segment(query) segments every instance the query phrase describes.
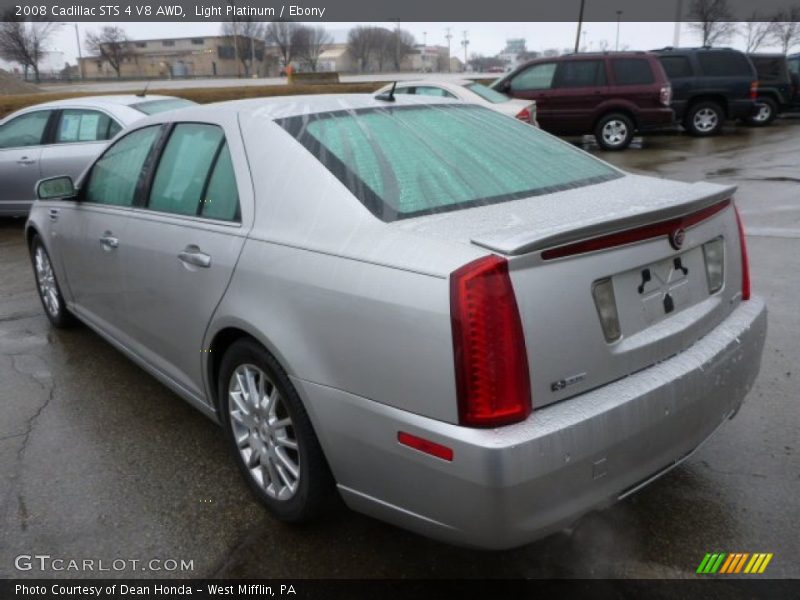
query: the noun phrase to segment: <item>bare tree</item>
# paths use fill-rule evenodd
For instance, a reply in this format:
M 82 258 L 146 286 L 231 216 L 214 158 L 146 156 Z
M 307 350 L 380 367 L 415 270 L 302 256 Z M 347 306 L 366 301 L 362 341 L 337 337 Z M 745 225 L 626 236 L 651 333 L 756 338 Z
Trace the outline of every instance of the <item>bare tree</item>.
M 121 65 L 126 58 L 130 57 L 132 53 L 129 44 L 129 39 L 125 31 L 121 28 L 117 26 L 105 26 L 98 32 L 88 32 L 86 36 L 85 45 L 89 52 L 102 58 L 115 70 L 118 78 L 121 76 Z
M 379 27 L 373 27 L 373 36 L 375 47 L 375 58 L 379 72 L 383 72 L 385 64 L 391 64 L 395 57 L 396 51 L 396 38 L 394 33 L 388 29 Z
M 374 27 L 364 26 L 358 26 L 349 30 L 347 46 L 350 54 L 357 63 L 358 69 L 361 73 L 368 68 L 372 57 L 376 53 Z
M 394 48 L 393 61 L 395 70 L 399 71 L 404 58 L 413 51 L 415 43 L 415 38 L 410 32 L 400 29 L 396 29 L 393 33 L 392 31 L 395 46 Z
M 300 27 L 297 23 L 289 21 L 272 21 L 267 26 L 265 32 L 266 43 L 276 46 L 279 51 L 283 67 L 287 67 L 294 56 L 293 41 L 299 41 L 295 31 Z
M 739 33 L 745 42 L 745 51 L 748 53 L 756 52 L 761 46 L 765 45 L 774 34 L 774 22 L 754 11 L 750 16 L 747 21 L 743 23 Z
M 800 44 L 800 5 L 795 5 L 788 9 L 779 11 L 774 18 L 772 33 L 772 38 L 774 42 L 780 45 L 784 54 L 788 53 L 793 47 Z
M 733 17 L 726 0 L 692 0 L 688 14 L 690 20 L 689 27 L 701 34 L 703 46 L 711 46 L 719 42 L 724 42 L 730 39 L 736 31 L 736 25 L 732 22 Z
M 0 25 L 0 58 L 22 65 L 26 79 L 30 68 L 33 70 L 36 83 L 40 81 L 39 65 L 46 51 L 46 44 L 55 31 L 58 24 L 53 22 L 34 20 L 27 21 L 18 19 L 12 13 L 7 13 Z
M 221 29 L 222 35 L 232 39 L 233 43 L 235 58 L 239 60 L 245 72 L 245 77 L 255 72 L 256 67 L 254 60 L 256 53 L 254 45 L 256 40 L 261 40 L 264 36 L 264 23 L 250 18 L 241 18 L 233 17 L 231 20 L 223 23 Z
M 314 72 L 318 69 L 320 56 L 333 41 L 332 36 L 322 27 L 315 27 L 301 26 L 296 31 L 294 37 L 295 55 L 305 67 Z

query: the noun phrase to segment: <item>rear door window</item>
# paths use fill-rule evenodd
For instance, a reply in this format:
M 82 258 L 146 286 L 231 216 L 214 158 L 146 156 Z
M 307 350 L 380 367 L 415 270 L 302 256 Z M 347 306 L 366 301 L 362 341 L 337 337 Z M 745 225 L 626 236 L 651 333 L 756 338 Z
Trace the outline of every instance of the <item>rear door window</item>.
M 130 133 L 112 145 L 93 166 L 86 188 L 85 201 L 101 204 L 121 206 L 133 206 L 137 185 L 140 179 L 144 165 L 161 131 L 161 126 L 150 126 Z
M 456 98 L 456 96 L 445 90 L 443 88 L 431 86 L 416 86 L 415 91 L 416 95 L 428 96 L 441 97 L 452 98 Z
M 692 70 L 688 58 L 685 56 L 660 56 L 659 59 L 669 79 L 687 77 L 692 76 Z
M 708 76 L 752 76 L 752 67 L 745 55 L 735 52 L 726 52 L 705 51 L 698 53 L 697 58 L 703 73 Z
M 620 59 L 613 59 L 611 62 L 615 80 L 617 85 L 644 85 L 654 83 L 655 79 L 648 60 L 639 58 L 624 58 Z
M 64 109 L 61 114 L 55 136 L 55 143 L 68 143 L 101 141 L 110 139 L 121 130 L 121 126 L 103 112 L 85 109 Z
M 571 88 L 601 86 L 606 85 L 606 77 L 604 60 L 568 60 L 559 64 L 555 79 L 555 88 Z
M 41 144 L 46 127 L 52 111 L 48 110 L 41 110 L 32 112 L 19 116 L 4 124 L 0 129 L 0 148 L 9 148 L 35 146 Z
M 532 66 L 513 77 L 511 81 L 511 90 L 517 91 L 540 90 L 551 89 L 556 67 L 556 63 L 545 63 Z

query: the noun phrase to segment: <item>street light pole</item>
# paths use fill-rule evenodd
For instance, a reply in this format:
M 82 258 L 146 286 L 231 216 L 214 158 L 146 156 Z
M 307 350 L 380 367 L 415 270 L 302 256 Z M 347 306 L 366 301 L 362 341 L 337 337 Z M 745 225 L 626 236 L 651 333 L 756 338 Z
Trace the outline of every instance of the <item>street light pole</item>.
M 616 40 L 615 51 L 619 51 L 620 28 L 620 26 L 621 16 L 623 12 L 622 10 L 618 10 L 616 11 L 617 17 L 617 21 Z
M 683 0 L 677 0 L 676 9 L 676 15 L 674 31 L 673 42 L 673 47 L 680 47 L 680 41 L 682 12 L 682 8 Z
M 585 6 L 585 0 L 581 0 L 577 30 L 576 36 L 575 47 L 574 51 L 579 53 L 580 40 L 583 21 L 584 10 Z
M 452 40 L 451 28 L 447 27 L 446 30 L 446 37 L 448 45 L 448 72 L 451 72 L 452 67 L 451 62 L 451 38 Z
M 468 31 L 464 30 L 463 33 L 463 37 L 462 44 L 464 48 L 464 71 L 466 71 L 468 62 L 467 49 L 468 49 L 469 41 L 467 38 Z
M 77 22 L 74 24 L 76 37 L 78 56 L 78 68 L 80 80 L 84 78 L 81 47 L 78 24 Z

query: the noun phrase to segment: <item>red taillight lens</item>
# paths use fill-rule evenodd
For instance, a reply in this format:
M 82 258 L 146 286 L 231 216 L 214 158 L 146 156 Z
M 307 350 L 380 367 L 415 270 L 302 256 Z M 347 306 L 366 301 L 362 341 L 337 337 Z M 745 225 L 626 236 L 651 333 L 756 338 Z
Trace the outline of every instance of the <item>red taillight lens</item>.
M 749 267 L 749 261 L 745 238 L 745 234 L 742 221 L 737 207 L 735 211 L 738 226 L 740 247 L 741 251 L 742 286 L 742 300 L 749 300 L 751 295 L 751 289 Z
M 517 114 L 515 118 L 530 123 L 532 122 L 532 114 L 530 110 L 526 107 Z
M 460 424 L 469 426 L 490 427 L 522 421 L 531 413 L 530 384 L 526 351 L 520 316 L 509 274 L 507 260 L 496 256 L 490 256 L 472 262 L 452 273 L 450 286 L 452 327 Z
M 750 97 L 752 100 L 756 100 L 758 96 L 759 81 L 752 81 L 750 87 Z

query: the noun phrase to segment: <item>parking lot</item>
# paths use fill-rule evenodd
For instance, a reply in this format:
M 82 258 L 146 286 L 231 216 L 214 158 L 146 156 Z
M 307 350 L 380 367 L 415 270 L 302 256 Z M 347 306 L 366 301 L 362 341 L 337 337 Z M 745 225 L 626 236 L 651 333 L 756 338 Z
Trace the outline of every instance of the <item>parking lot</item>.
M 706 552 L 774 552 L 767 574 L 773 577 L 800 577 L 796 558 L 800 549 L 800 457 L 798 450 L 800 379 L 800 277 L 800 119 L 784 119 L 765 129 L 732 128 L 722 137 L 699 139 L 681 135 L 654 135 L 624 153 L 597 153 L 617 165 L 636 172 L 687 181 L 704 180 L 739 185 L 737 199 L 747 230 L 754 292 L 768 299 L 770 325 L 760 377 L 738 416 L 678 468 L 639 493 L 605 511 L 586 516 L 573 529 L 513 551 L 487 553 L 446 546 L 340 508 L 313 524 L 295 529 L 273 521 L 250 494 L 227 452 L 221 430 L 83 326 L 64 331 L 50 329 L 37 297 L 20 220 L 0 220 L 0 472 L 0 577 L 27 576 L 13 568 L 18 554 L 44 554 L 64 558 L 193 560 L 193 571 L 147 572 L 131 569 L 101 575 L 120 576 L 224 576 L 248 578 L 381 577 L 679 577 L 692 575 Z M 31 576 L 71 574 L 31 572 Z

